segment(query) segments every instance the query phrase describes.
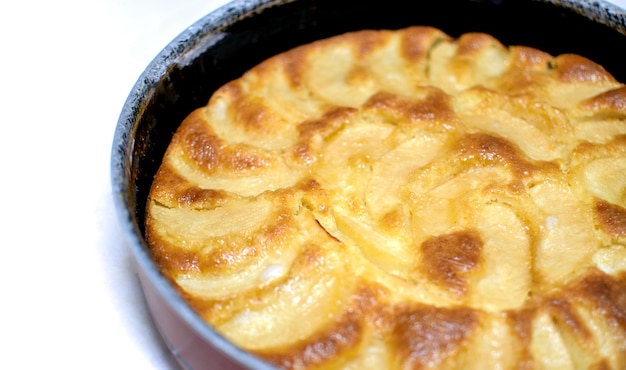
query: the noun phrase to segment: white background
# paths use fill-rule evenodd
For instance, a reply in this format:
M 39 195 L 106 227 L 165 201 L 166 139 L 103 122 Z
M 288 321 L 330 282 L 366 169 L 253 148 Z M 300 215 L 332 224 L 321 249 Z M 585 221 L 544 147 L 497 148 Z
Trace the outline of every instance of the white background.
M 3 1 L 0 10 L 0 193 L 0 369 L 173 369 L 174 364 L 158 339 L 146 311 L 131 264 L 129 251 L 119 227 L 111 200 L 109 162 L 113 134 L 122 105 L 139 75 L 162 48 L 188 26 L 228 0 L 57 0 Z M 625 9 L 626 0 L 612 0 Z

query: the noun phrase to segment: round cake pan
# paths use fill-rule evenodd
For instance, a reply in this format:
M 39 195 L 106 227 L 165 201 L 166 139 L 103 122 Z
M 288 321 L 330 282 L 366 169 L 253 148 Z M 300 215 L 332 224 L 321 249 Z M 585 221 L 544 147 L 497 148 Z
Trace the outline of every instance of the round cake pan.
M 272 369 L 270 365 L 238 348 L 218 334 L 188 307 L 176 290 L 161 274 L 152 260 L 144 238 L 144 213 L 151 182 L 171 137 L 183 118 L 195 108 L 205 105 L 213 91 L 268 57 L 301 44 L 350 31 L 366 29 L 397 29 L 414 25 L 434 26 L 454 37 L 466 32 L 487 32 L 506 45 L 527 45 L 546 51 L 552 54 L 575 53 L 583 55 L 602 65 L 618 80 L 626 82 L 626 58 L 622 52 L 626 47 L 626 13 L 608 2 L 580 0 L 442 0 L 421 2 L 401 0 L 370 1 L 356 0 L 239 0 L 232 2 L 201 18 L 166 46 L 147 67 L 132 89 L 121 112 L 114 137 L 111 158 L 111 176 L 116 210 L 136 263 L 137 270 L 150 312 L 163 339 L 181 366 L 186 369 Z

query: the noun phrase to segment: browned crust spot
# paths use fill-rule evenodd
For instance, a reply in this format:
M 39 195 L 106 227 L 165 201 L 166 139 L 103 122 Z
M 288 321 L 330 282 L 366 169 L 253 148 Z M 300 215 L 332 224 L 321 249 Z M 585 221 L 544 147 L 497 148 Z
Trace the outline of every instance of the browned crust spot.
M 181 272 L 200 272 L 201 258 L 196 251 L 190 251 L 179 249 L 160 239 L 151 238 L 150 242 L 151 246 L 152 257 L 159 267 L 161 271 L 163 271 L 168 275 L 174 275 Z
M 483 165 L 501 165 L 505 166 L 518 176 L 527 175 L 536 167 L 523 157 L 522 152 L 512 143 L 505 139 L 487 134 L 478 133 L 465 135 L 457 143 L 458 160 L 469 166 L 477 162 Z
M 612 75 L 607 72 L 602 66 L 582 56 L 574 54 L 563 54 L 556 57 L 554 61 L 557 67 L 557 75 L 560 80 L 567 83 L 580 82 L 590 82 L 595 83 L 605 81 L 615 81 Z
M 457 295 L 461 296 L 467 293 L 468 277 L 469 273 L 475 269 L 478 265 L 483 245 L 483 241 L 479 233 L 473 230 L 467 230 L 454 233 L 436 236 L 430 238 L 423 242 L 420 247 L 420 268 L 433 282 L 446 288 Z
M 214 189 L 204 189 L 194 185 L 182 177 L 173 169 L 169 163 L 163 163 L 155 177 L 151 191 L 151 200 L 162 204 L 169 207 L 175 206 L 177 207 L 199 209 L 211 209 L 224 204 L 227 198 L 226 192 Z
M 540 70 L 545 70 L 548 68 L 548 64 L 553 58 L 551 55 L 545 52 L 531 47 L 521 46 L 513 46 L 509 48 L 511 56 L 512 69 L 518 69 L 531 71 Z
M 577 336 L 582 342 L 590 339 L 592 335 L 585 323 L 571 303 L 566 297 L 554 297 L 556 298 L 547 299 L 545 303 L 546 308 L 547 308 L 556 324 L 562 328 L 567 328 Z
M 258 351 L 255 353 L 270 363 L 281 368 L 288 369 L 307 369 L 336 357 L 346 348 L 354 346 L 361 338 L 361 334 L 363 327 L 356 317 L 346 315 L 337 324 L 323 332 L 309 338 L 304 342 L 292 347 L 285 351 L 277 350 L 264 352 Z
M 431 49 L 438 42 L 451 39 L 450 37 L 439 30 L 431 27 L 420 27 L 416 26 L 405 29 L 402 34 L 402 47 L 401 45 L 402 54 L 407 60 L 414 63 L 419 61 L 426 60 Z
M 176 147 L 183 148 L 190 159 L 204 170 L 209 173 L 214 170 L 224 169 L 236 172 L 250 170 L 254 170 L 266 167 L 270 164 L 270 160 L 251 147 L 241 144 L 228 145 L 222 139 L 218 137 L 206 123 L 206 119 L 202 110 L 198 109 L 189 115 L 184 121 L 172 140 L 172 146 Z
M 388 32 L 386 31 L 364 30 L 366 31 L 358 32 L 348 33 L 343 41 L 355 49 L 356 54 L 359 59 L 363 59 L 367 57 L 377 50 L 384 46 L 388 41 Z
M 626 86 L 610 90 L 588 99 L 580 103 L 580 107 L 585 110 L 600 112 L 614 112 L 622 115 L 626 115 Z
M 339 354 L 354 350 L 364 338 L 364 334 L 368 329 L 368 319 L 382 309 L 379 301 L 384 292 L 375 285 L 362 282 L 357 286 L 350 303 L 336 320 L 315 334 L 305 339 L 283 348 L 255 351 L 256 354 L 278 367 L 288 369 L 308 369 L 325 362 L 336 360 L 340 358 Z
M 160 238 L 156 232 L 151 232 L 149 241 L 152 246 L 152 255 L 162 271 L 175 275 L 179 272 L 193 273 L 197 272 L 208 273 L 215 273 L 234 269 L 267 252 L 267 250 L 284 243 L 292 236 L 297 228 L 292 210 L 286 207 L 282 207 L 277 209 L 265 225 L 252 235 L 240 235 L 227 238 L 216 237 L 211 240 L 207 240 L 207 247 L 210 245 L 217 246 L 207 251 L 201 250 L 184 250 Z M 154 227 L 151 219 L 147 219 L 147 226 L 148 230 Z
M 528 301 L 524 308 L 507 312 L 506 314 L 516 338 L 519 342 L 517 365 L 520 369 L 532 369 L 534 362 L 531 351 L 533 332 L 533 322 L 536 318 L 538 313 L 543 311 L 548 313 L 562 335 L 569 332 L 569 336 L 575 340 L 581 348 L 590 348 L 594 346 L 594 336 L 584 319 L 578 311 L 581 306 L 585 306 L 597 315 L 608 319 L 617 332 L 623 332 L 621 339 L 613 338 L 617 340 L 626 340 L 626 273 L 622 272 L 616 276 L 609 275 L 595 268 L 590 268 L 581 277 L 570 282 L 561 289 L 550 294 L 534 297 Z M 599 368 L 607 365 L 601 358 L 593 365 Z
M 618 205 L 605 201 L 606 200 L 596 198 L 593 203 L 593 209 L 595 218 L 604 232 L 614 237 L 622 237 L 626 236 L 626 209 Z
M 533 337 L 532 322 L 535 318 L 537 312 L 536 307 L 524 307 L 524 308 L 507 312 L 506 316 L 509 322 L 511 328 L 519 345 L 517 347 L 517 369 L 522 370 L 529 369 L 534 369 L 534 359 L 531 351 L 532 337 Z
M 474 32 L 472 33 L 466 33 L 460 36 L 457 42 L 458 46 L 458 50 L 457 52 L 459 56 L 471 57 L 481 52 L 490 46 L 494 46 L 499 48 L 504 49 L 504 47 L 500 42 L 490 35 L 483 33 Z
M 452 107 L 450 96 L 438 89 L 432 88 L 424 99 L 416 100 L 412 100 L 400 97 L 391 93 L 381 92 L 374 95 L 364 104 L 364 109 L 371 109 L 393 117 L 398 118 L 404 122 L 409 123 L 434 122 L 445 122 L 450 124 L 458 119 Z
M 411 369 L 434 368 L 452 356 L 458 355 L 462 347 L 478 326 L 480 316 L 478 311 L 462 307 L 447 308 L 419 305 L 398 307 L 395 318 L 395 325 L 392 333 L 393 339 L 393 347 L 397 350 L 398 360 L 403 364 L 397 368 Z
M 575 297 L 584 299 L 585 301 L 590 302 L 599 314 L 610 319 L 612 323 L 620 328 L 623 334 L 622 339 L 626 342 L 626 272 L 622 272 L 615 276 L 607 274 L 597 269 L 593 268 L 579 281 L 574 284 L 571 290 Z
M 329 110 L 319 119 L 307 121 L 300 123 L 297 128 L 299 136 L 297 143 L 293 146 L 292 153 L 296 160 L 302 163 L 311 164 L 317 160 L 317 154 L 314 147 L 316 138 L 325 138 L 340 128 L 341 125 L 346 123 L 359 112 L 355 108 L 337 107 Z

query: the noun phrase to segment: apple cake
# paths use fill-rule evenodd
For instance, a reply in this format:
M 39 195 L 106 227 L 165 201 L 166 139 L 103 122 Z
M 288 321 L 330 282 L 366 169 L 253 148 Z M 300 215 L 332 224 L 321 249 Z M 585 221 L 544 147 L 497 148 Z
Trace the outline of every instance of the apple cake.
M 436 28 L 417 26 L 398 30 L 366 30 L 347 33 L 301 46 L 271 57 L 217 90 L 205 106 L 189 113 L 173 136 L 150 190 L 146 213 L 146 237 L 156 264 L 198 314 L 228 340 L 281 369 L 626 369 L 626 87 L 599 64 L 577 54 L 553 55 L 529 46 L 506 45 L 489 34 L 475 32 L 453 37 Z

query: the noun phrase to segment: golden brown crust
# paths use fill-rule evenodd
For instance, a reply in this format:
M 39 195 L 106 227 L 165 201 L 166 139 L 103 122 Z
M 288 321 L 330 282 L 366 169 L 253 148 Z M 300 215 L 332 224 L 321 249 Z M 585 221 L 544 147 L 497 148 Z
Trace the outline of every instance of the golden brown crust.
M 396 321 L 392 332 L 394 339 L 391 346 L 397 350 L 397 365 L 401 367 L 415 369 L 437 368 L 450 358 L 458 354 L 463 345 L 474 332 L 479 320 L 479 315 L 477 311 L 471 309 L 459 307 L 451 308 L 443 308 L 431 306 L 418 307 L 403 307 L 395 313 Z
M 573 54 L 554 56 L 527 46 L 505 46 L 488 34 L 468 33 L 454 39 L 431 26 L 405 29 L 355 32 L 304 45 L 271 58 L 219 89 L 206 106 L 191 113 L 177 130 L 152 185 L 146 213 L 146 233 L 155 261 L 195 310 L 230 340 L 281 368 L 299 369 L 376 368 L 423 369 L 626 369 L 626 139 L 626 87 L 595 62 Z
M 465 294 L 468 288 L 468 282 L 465 276 L 473 271 L 478 265 L 483 242 L 479 233 L 472 230 L 468 230 L 447 234 L 432 237 L 424 241 L 421 245 L 419 251 L 421 258 L 420 270 L 423 270 L 428 279 L 445 287 L 456 294 L 461 295 Z
M 594 208 L 595 214 L 604 232 L 610 235 L 618 237 L 622 237 L 626 236 L 626 208 L 613 204 L 601 199 L 597 199 L 594 203 Z
M 564 54 L 558 56 L 555 60 L 557 67 L 559 79 L 565 82 L 592 82 L 615 81 L 611 75 L 601 66 L 581 56 L 572 54 Z

